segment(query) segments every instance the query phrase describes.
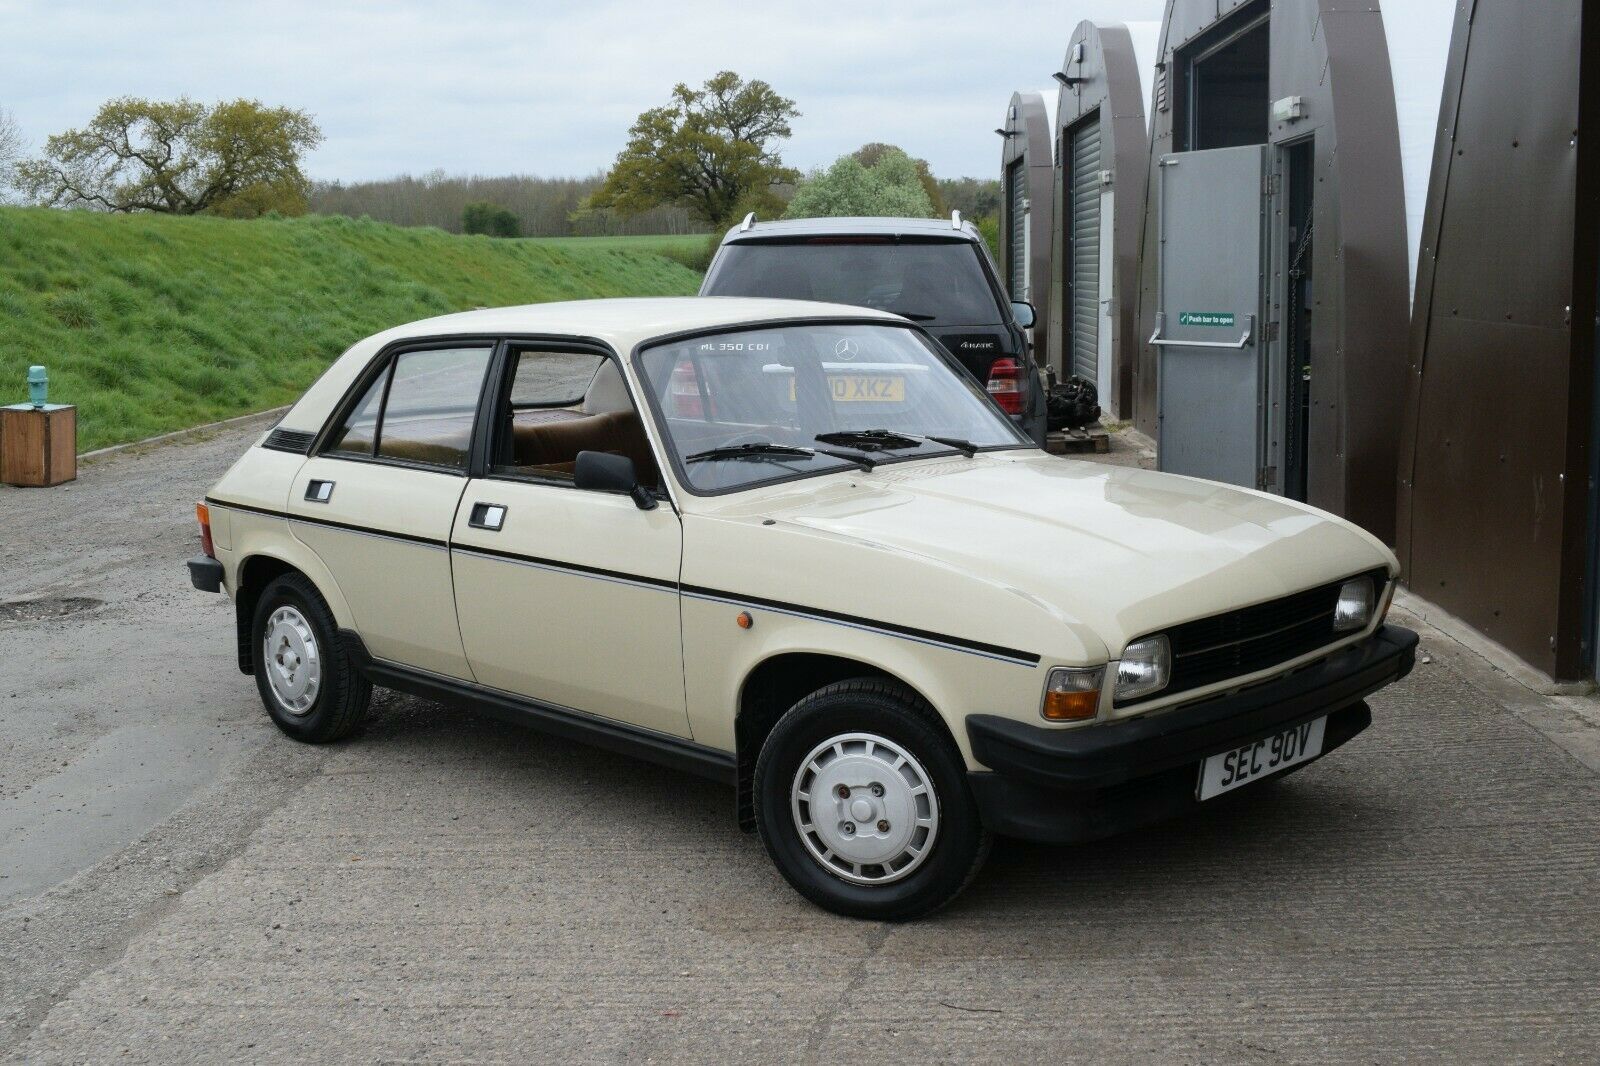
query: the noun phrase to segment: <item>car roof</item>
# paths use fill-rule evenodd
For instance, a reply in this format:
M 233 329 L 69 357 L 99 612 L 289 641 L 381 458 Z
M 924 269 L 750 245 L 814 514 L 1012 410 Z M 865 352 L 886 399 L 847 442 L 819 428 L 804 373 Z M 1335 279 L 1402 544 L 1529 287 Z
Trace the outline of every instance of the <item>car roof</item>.
M 841 318 L 900 320 L 887 312 L 851 305 L 755 297 L 692 297 L 594 299 L 481 309 L 425 319 L 398 327 L 369 339 L 384 344 L 411 338 L 463 335 L 553 334 L 594 338 L 605 342 L 626 357 L 634 346 L 654 338 L 684 332 L 782 319 Z
M 818 236 L 904 236 L 950 240 L 978 241 L 982 238 L 972 223 L 962 222 L 957 225 L 948 218 L 874 217 L 822 217 L 768 221 L 753 221 L 746 229 L 743 223 L 730 229 L 723 239 L 723 244 L 791 239 Z
M 452 337 L 492 337 L 546 335 L 592 339 L 607 344 L 626 361 L 637 346 L 655 338 L 682 333 L 787 320 L 826 319 L 879 320 L 907 327 L 906 320 L 887 312 L 857 306 L 782 299 L 696 296 L 686 297 L 596 299 L 482 309 L 436 317 L 402 325 L 361 340 L 341 355 L 281 420 L 281 428 L 315 432 L 377 352 L 394 343 L 423 339 L 448 341 Z

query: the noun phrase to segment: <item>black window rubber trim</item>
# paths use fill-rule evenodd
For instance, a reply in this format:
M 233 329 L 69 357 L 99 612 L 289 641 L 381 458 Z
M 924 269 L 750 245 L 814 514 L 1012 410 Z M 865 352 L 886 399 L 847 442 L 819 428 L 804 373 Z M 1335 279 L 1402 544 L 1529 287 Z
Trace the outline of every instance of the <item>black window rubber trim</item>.
M 458 551 L 567 571 L 583 575 L 662 588 L 695 598 L 716 600 L 813 618 L 822 621 L 861 628 L 1032 667 L 1042 662 L 1039 654 L 902 625 L 793 603 L 568 562 L 468 545 L 452 545 L 443 541 L 235 503 L 207 496 L 206 504 L 297 522 L 303 522 Z

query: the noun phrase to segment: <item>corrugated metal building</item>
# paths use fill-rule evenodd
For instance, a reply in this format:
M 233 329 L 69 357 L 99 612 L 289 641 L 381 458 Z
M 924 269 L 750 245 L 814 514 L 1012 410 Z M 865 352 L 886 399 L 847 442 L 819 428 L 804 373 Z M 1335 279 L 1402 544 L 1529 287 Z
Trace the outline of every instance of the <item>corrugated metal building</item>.
M 1169 0 L 1157 62 L 1138 312 L 1143 345 L 1133 371 L 1134 421 L 1159 442 L 1162 468 L 1276 491 L 1348 517 L 1388 540 L 1394 538 L 1394 482 L 1405 376 L 1408 262 L 1400 150 L 1382 13 L 1376 0 L 1355 4 L 1340 0 Z
M 1034 349 L 1041 360 L 1050 342 L 1051 295 L 1048 280 L 1051 276 L 1051 232 L 1053 228 L 1051 119 L 1042 92 L 1014 92 L 1008 105 L 1004 124 L 996 130 L 1003 140 L 1001 160 L 1002 198 L 999 222 L 1002 280 L 1012 300 L 1031 303 L 1035 308 Z
M 1140 241 L 1149 153 L 1145 101 L 1149 91 L 1159 25 L 1083 22 L 1075 28 L 1056 78 L 1060 83 L 1055 126 L 1054 214 L 1049 362 L 1061 380 L 1075 375 L 1096 385 L 1102 409 L 1118 419 L 1131 417 L 1133 367 L 1138 346 L 1135 314 Z

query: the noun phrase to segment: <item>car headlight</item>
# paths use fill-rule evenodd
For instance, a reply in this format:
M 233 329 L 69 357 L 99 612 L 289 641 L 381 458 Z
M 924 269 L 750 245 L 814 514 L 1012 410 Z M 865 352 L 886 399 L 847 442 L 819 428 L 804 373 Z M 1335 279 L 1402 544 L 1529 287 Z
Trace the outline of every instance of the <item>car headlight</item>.
M 1156 635 L 1135 642 L 1127 646 L 1120 660 L 1113 695 L 1118 702 L 1147 696 L 1160 691 L 1169 683 L 1171 668 L 1171 647 L 1166 635 Z
M 1355 631 L 1365 628 L 1372 619 L 1375 602 L 1375 589 L 1370 577 L 1362 577 L 1348 581 L 1341 587 L 1334 612 L 1333 628 L 1335 632 Z
M 1048 677 L 1041 713 L 1045 719 L 1053 721 L 1082 721 L 1095 718 L 1098 713 L 1100 695 L 1105 675 L 1105 666 L 1086 668 L 1057 667 L 1051 670 Z

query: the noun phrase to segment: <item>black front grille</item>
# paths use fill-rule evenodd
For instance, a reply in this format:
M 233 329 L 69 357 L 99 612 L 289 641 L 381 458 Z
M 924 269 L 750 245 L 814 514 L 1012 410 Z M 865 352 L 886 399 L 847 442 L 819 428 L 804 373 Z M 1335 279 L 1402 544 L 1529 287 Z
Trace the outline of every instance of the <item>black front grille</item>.
M 1159 693 L 1118 703 L 1119 707 L 1134 704 L 1265 670 L 1294 659 L 1349 635 L 1333 631 L 1333 616 L 1340 589 L 1348 579 L 1342 580 L 1267 602 L 1177 625 L 1165 630 L 1173 655 L 1170 682 Z M 1366 575 L 1373 581 L 1375 596 L 1381 601 L 1388 573 L 1379 569 Z
M 261 447 L 268 449 L 304 455 L 308 453 L 315 437 L 314 433 L 277 428 L 271 431 L 262 443 Z

